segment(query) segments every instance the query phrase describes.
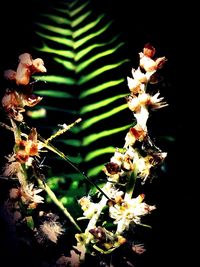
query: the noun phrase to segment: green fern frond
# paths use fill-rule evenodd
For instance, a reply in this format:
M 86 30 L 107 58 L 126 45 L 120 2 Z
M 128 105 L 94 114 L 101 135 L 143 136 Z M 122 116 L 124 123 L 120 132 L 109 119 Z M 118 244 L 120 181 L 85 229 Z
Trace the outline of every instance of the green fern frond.
M 71 25 L 73 28 L 78 26 L 80 24 L 90 15 L 91 15 L 92 11 L 89 11 L 84 14 L 80 16 L 76 19 L 72 21 Z
M 70 20 L 65 18 L 66 17 L 56 16 L 58 15 L 46 14 L 42 14 L 40 15 L 49 19 L 49 20 L 58 24 L 69 25 L 70 25 Z
M 101 108 L 108 105 L 108 104 L 112 103 L 116 100 L 117 100 L 126 96 L 126 94 L 120 94 L 122 95 L 117 95 L 106 99 L 92 104 L 90 104 L 81 108 L 80 110 L 80 114 L 84 114 L 88 112 L 90 112 L 96 109 Z
M 124 131 L 128 129 L 133 125 L 131 124 L 128 125 L 112 129 L 106 130 L 96 133 L 94 133 L 83 138 L 82 146 L 86 146 L 102 138 L 111 136 L 112 135 L 116 134 L 122 131 Z
M 51 54 L 51 55 L 54 54 L 61 56 L 69 60 L 69 59 L 73 59 L 75 56 L 74 52 L 70 50 L 65 50 L 55 49 L 50 47 L 44 43 L 43 42 L 43 46 L 39 48 L 37 47 L 35 47 L 33 48 L 41 52 L 45 52 Z
M 102 114 L 99 115 L 95 117 L 90 118 L 86 120 L 82 123 L 82 129 L 86 129 L 92 125 L 95 124 L 101 120 L 108 119 L 106 118 L 110 117 L 115 114 L 120 112 L 121 111 L 128 108 L 127 104 L 124 104 L 122 105 Z
M 98 157 L 102 155 L 108 154 L 108 153 L 112 154 L 111 153 L 113 154 L 115 151 L 117 149 L 111 146 L 109 146 L 109 147 L 97 149 L 94 151 L 92 151 L 87 154 L 86 155 L 84 160 L 87 162 L 92 160 L 93 159 Z
M 70 85 L 76 84 L 76 83 L 75 79 L 68 77 L 61 76 L 51 75 L 38 76 L 40 75 L 34 77 L 39 81 L 42 81 L 47 82 L 59 84 Z
M 104 32 L 110 27 L 111 23 L 110 21 L 109 23 L 99 30 L 86 36 L 83 38 L 82 38 L 74 43 L 74 48 L 77 49 L 84 44 L 85 45 L 89 40 L 94 39 L 96 39 L 94 38 L 100 35 Z
M 59 124 L 62 119 L 66 122 L 66 118 L 70 121 L 78 116 L 82 116 L 82 122 L 70 129 L 68 137 L 56 140 L 56 144 L 61 145 L 67 152 L 72 161 L 82 165 L 87 170 L 87 174 L 96 175 L 100 172 L 105 161 L 105 157 L 113 153 L 116 146 L 117 136 L 121 136 L 130 126 L 132 122 L 127 121 L 124 126 L 124 116 L 126 116 L 127 103 L 124 98 L 128 92 L 123 87 L 126 80 L 122 70 L 129 61 L 124 55 L 123 57 L 125 43 L 121 40 L 120 34 L 114 30 L 114 22 L 106 20 L 106 14 L 99 14 L 93 11 L 90 0 L 86 2 L 79 0 L 74 1 L 62 0 L 47 12 L 42 14 L 40 22 L 35 23 L 36 30 L 35 32 L 40 40 L 40 46 L 36 45 L 35 49 L 43 53 L 48 60 L 48 74 L 36 76 L 37 80 L 46 82 L 45 87 L 40 90 L 35 90 L 38 95 L 46 96 L 44 105 L 39 106 L 47 110 L 48 118 L 52 123 L 57 121 L 51 116 L 59 116 Z M 105 144 L 104 140 L 109 137 L 113 144 Z M 109 125 L 109 122 L 115 121 L 115 125 Z M 76 157 L 74 151 L 81 154 Z M 91 167 L 86 165 L 91 163 Z
M 49 31 L 49 32 L 56 33 L 63 36 L 70 36 L 72 35 L 72 31 L 69 29 L 64 29 L 60 27 L 56 26 L 49 25 L 41 23 L 36 23 L 39 27 L 45 29 Z
M 94 87 L 95 88 L 91 88 L 84 91 L 80 94 L 80 99 L 100 92 L 104 90 L 111 89 L 111 87 L 114 87 L 124 82 L 124 79 L 119 79 L 121 80 L 115 80 L 109 81 Z
M 74 44 L 72 40 L 62 37 L 53 36 L 46 34 L 40 33 L 42 32 L 37 31 L 36 34 L 45 39 L 53 41 L 56 43 L 66 45 L 70 47 L 73 47 Z
M 69 92 L 65 92 L 57 90 L 35 90 L 34 92 L 39 95 L 44 96 L 46 96 L 56 98 L 63 98 L 61 99 L 65 98 L 64 99 L 74 98 L 74 96 L 73 95 L 68 93 Z
M 120 66 L 124 63 L 128 61 L 129 60 L 125 59 L 117 63 L 108 65 L 101 67 L 94 71 L 89 73 L 88 75 L 81 76 L 79 80 L 78 81 L 78 85 L 81 85 L 102 74 L 105 74 L 105 72 L 116 68 Z

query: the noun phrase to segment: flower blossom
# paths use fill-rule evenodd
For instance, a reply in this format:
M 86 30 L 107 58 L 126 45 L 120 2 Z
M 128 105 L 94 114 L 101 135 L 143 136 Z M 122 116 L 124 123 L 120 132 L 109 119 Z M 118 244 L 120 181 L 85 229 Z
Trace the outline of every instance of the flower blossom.
M 122 153 L 117 150 L 116 151 L 113 157 L 111 157 L 110 162 L 107 163 L 103 169 L 104 172 L 107 176 L 109 181 L 115 182 L 119 182 L 119 178 L 122 177 L 126 176 L 129 172 L 133 171 L 134 167 L 133 165 L 132 158 L 129 154 L 130 153 Z
M 36 204 L 43 203 L 44 198 L 38 195 L 39 193 L 43 191 L 43 189 L 38 189 L 34 188 L 34 184 L 30 183 L 32 184 L 25 185 L 27 186 L 22 186 L 21 189 L 21 197 L 22 201 L 26 204 L 30 204 L 32 203 L 38 205 Z
M 147 249 L 145 249 L 143 244 L 134 244 L 133 242 L 132 249 L 135 253 L 140 254 L 144 253 L 146 250 Z
M 16 84 L 19 85 L 27 85 L 29 84 L 31 75 L 37 72 L 46 72 L 46 68 L 45 68 L 43 60 L 40 58 L 32 59 L 32 56 L 28 53 L 24 53 L 19 56 L 19 63 L 16 71 L 10 69 L 5 71 L 4 73 L 4 77 L 7 79 L 11 80 L 15 80 Z
M 43 60 L 39 58 L 33 59 L 29 53 L 24 53 L 19 56 L 19 63 L 16 71 L 9 69 L 4 72 L 4 77 L 9 80 L 14 81 L 19 85 L 25 86 L 21 90 L 7 89 L 2 99 L 2 105 L 8 115 L 9 116 L 18 121 L 23 121 L 23 117 L 22 113 L 25 111 L 24 106 L 32 107 L 39 103 L 42 99 L 42 97 L 37 96 L 32 93 L 32 88 L 30 82 L 31 75 L 37 72 L 46 72 L 46 68 L 45 68 Z
M 23 121 L 23 116 L 21 113 L 25 111 L 24 107 L 27 106 L 32 107 L 39 103 L 42 99 L 42 97 L 37 96 L 31 93 L 26 93 L 19 92 L 15 90 L 9 89 L 7 89 L 2 99 L 2 105 L 8 115 L 18 121 Z
M 17 177 L 17 173 L 20 171 L 23 171 L 21 164 L 19 162 L 13 161 L 15 162 L 6 163 L 5 167 L 3 169 L 3 176 L 9 177 L 12 178 Z
M 124 148 L 128 148 L 129 146 L 133 146 L 137 140 L 138 141 L 140 142 L 143 141 L 143 140 L 147 134 L 146 131 L 144 131 L 140 125 L 136 124 L 135 126 L 130 128 L 128 133 L 126 134 L 125 139 L 125 143 Z
M 151 44 L 147 43 L 144 47 L 143 52 L 141 52 L 139 53 L 140 61 L 140 67 L 141 67 L 147 72 L 152 72 L 157 70 L 158 69 L 162 68 L 164 64 L 167 60 L 165 57 L 160 57 L 154 60 L 155 59 L 152 59 L 156 51 L 154 47 Z
M 118 228 L 117 232 L 121 234 L 124 230 L 129 228 L 129 225 L 132 221 L 136 223 L 136 224 L 140 224 L 141 218 L 141 216 L 145 215 L 149 213 L 156 208 L 154 207 L 156 206 L 151 206 L 143 202 L 144 197 L 143 193 L 136 198 L 125 200 L 121 203 L 118 203 L 113 206 L 112 205 L 109 209 L 109 213 L 111 218 L 115 219 L 116 220 L 112 223 L 119 225 L 116 227 Z
M 42 224 L 40 226 L 40 231 L 42 231 L 42 232 L 45 236 L 46 237 L 54 243 L 57 243 L 59 236 L 63 234 L 64 230 L 59 222 L 55 221 L 53 221 L 49 220 L 51 221 L 46 221 Z
M 39 146 L 37 140 L 37 132 L 35 128 L 32 128 L 30 133 L 28 136 L 27 140 L 23 140 L 21 139 L 16 141 L 16 149 L 15 147 L 16 153 L 16 158 L 20 163 L 24 163 L 28 161 L 30 156 L 38 156 Z
M 96 203 L 91 202 L 89 198 L 87 197 L 83 197 L 78 201 L 81 206 L 81 207 L 84 212 L 83 214 L 87 219 L 91 219 L 93 215 L 97 212 L 98 208 L 98 204 Z

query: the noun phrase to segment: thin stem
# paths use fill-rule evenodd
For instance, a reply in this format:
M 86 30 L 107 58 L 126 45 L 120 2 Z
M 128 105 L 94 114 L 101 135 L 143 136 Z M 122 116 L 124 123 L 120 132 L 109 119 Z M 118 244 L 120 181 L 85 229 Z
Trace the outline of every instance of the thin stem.
M 44 185 L 42 181 L 38 179 L 37 180 L 41 188 L 45 190 L 48 195 L 54 203 L 64 214 L 70 221 L 75 227 L 77 230 L 81 232 L 81 230 L 77 223 L 76 223 L 74 219 L 67 209 L 63 204 L 59 201 L 54 193 L 47 184 Z
M 53 139 L 69 130 L 71 128 L 82 120 L 80 117 L 79 119 L 78 119 L 73 123 L 69 125 L 63 125 L 61 126 L 65 128 L 59 130 L 53 135 L 47 139 L 45 141 L 46 144 L 49 144 L 47 143 L 53 140 Z

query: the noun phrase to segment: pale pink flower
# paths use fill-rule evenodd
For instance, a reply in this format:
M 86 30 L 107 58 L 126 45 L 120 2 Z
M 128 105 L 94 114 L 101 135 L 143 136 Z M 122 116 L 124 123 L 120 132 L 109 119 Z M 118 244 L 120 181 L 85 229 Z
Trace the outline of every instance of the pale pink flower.
M 28 53 L 24 53 L 19 56 L 19 63 L 16 71 L 12 70 L 6 70 L 4 73 L 4 77 L 7 79 L 11 80 L 15 80 L 16 84 L 19 85 L 27 85 L 29 84 L 31 75 L 37 72 L 46 72 L 46 68 L 44 67 L 44 63 L 42 59 L 38 58 L 33 60 L 31 55 Z
M 42 99 L 43 98 L 30 93 L 24 94 L 20 92 L 18 92 L 14 90 L 7 89 L 2 99 L 2 105 L 5 110 L 8 114 L 8 115 L 18 121 L 22 121 L 23 120 L 23 116 L 21 113 L 25 111 L 24 107 L 27 106 L 32 107 L 39 103 Z
M 23 170 L 20 163 L 15 161 L 13 162 L 7 163 L 3 169 L 3 176 L 9 177 L 13 178 L 11 177 L 16 177 L 18 172 L 20 171 L 24 171 Z
M 21 198 L 24 203 L 27 204 L 33 203 L 37 204 L 39 203 L 43 203 L 44 198 L 38 195 L 39 193 L 43 191 L 43 189 L 38 189 L 34 188 L 34 184 L 29 184 L 21 188 Z
M 63 234 L 64 230 L 59 222 L 53 221 L 45 221 L 41 226 L 40 224 L 40 229 L 48 239 L 55 243 L 57 243 L 59 236 Z
M 70 250 L 70 255 L 72 256 L 68 257 L 64 256 L 64 255 L 59 258 L 56 262 L 56 267 L 67 267 L 65 266 L 74 267 L 79 267 L 80 265 L 80 254 L 76 252 L 74 251 L 76 250 Z
M 132 249 L 135 253 L 140 254 L 144 253 L 146 250 L 147 249 L 145 249 L 143 244 L 133 244 L 132 247 Z
M 18 188 L 11 188 L 9 191 L 9 195 L 10 199 L 15 199 L 19 198 L 20 194 L 20 189 Z

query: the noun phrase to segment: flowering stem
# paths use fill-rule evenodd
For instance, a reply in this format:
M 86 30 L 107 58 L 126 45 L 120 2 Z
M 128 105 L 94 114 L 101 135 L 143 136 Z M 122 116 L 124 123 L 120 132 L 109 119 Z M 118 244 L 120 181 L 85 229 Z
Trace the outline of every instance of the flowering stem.
M 87 239 L 85 241 L 85 245 L 89 244 L 91 240 L 93 237 L 93 235 L 89 233 L 89 230 L 94 229 L 96 226 L 98 220 L 100 216 L 102 211 L 107 204 L 108 198 L 104 195 L 103 195 L 99 203 L 98 204 L 98 209 L 94 215 L 92 217 L 89 222 L 85 231 L 88 235 Z M 105 186 L 106 191 L 110 192 L 109 191 L 111 187 L 111 184 L 109 183 L 108 182 Z
M 54 193 L 46 183 L 44 186 L 43 182 L 39 179 L 37 179 L 38 182 L 41 188 L 45 190 L 48 195 L 51 199 L 56 205 L 65 215 L 75 227 L 77 230 L 81 232 L 81 230 L 77 223 L 76 223 L 74 219 L 69 212 L 65 206 L 64 208 L 64 205 L 59 201 Z
M 105 207 L 108 200 L 107 199 L 105 196 L 102 196 L 102 199 L 100 200 L 97 212 L 93 215 L 89 222 L 85 232 L 87 232 L 91 229 L 95 228 L 96 224 L 103 209 Z
M 59 130 L 53 135 L 46 140 L 45 139 L 45 144 L 49 144 L 47 143 L 53 140 L 51 139 L 53 139 L 69 130 L 71 128 L 76 124 L 80 122 L 82 119 L 80 118 L 78 118 L 75 122 L 69 125 L 63 125 L 64 128 Z

